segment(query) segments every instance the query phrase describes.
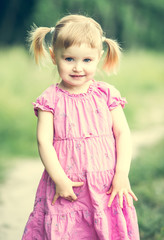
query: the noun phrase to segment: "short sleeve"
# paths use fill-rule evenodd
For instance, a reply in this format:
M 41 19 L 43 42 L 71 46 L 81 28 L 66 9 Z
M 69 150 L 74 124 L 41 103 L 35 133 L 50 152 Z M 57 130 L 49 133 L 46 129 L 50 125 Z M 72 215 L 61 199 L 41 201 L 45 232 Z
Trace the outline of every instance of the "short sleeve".
M 121 97 L 121 94 L 120 93 L 114 86 L 110 85 L 108 91 L 108 96 L 107 103 L 109 110 L 113 110 L 115 108 L 120 105 L 122 106 L 123 109 L 124 107 L 127 102 L 125 97 Z
M 121 105 L 123 109 L 124 107 L 127 102 L 125 97 L 121 97 L 121 95 L 119 91 L 112 85 L 109 84 L 105 82 L 98 82 L 98 87 L 99 89 L 102 93 L 107 103 L 107 105 L 110 111 L 114 109 L 115 108 L 120 105 Z
M 36 102 L 31 103 L 34 105 L 34 112 L 37 117 L 38 117 L 38 109 L 42 109 L 40 110 L 51 112 L 53 114 L 54 114 L 55 104 L 55 87 L 56 86 L 52 85 L 44 91 L 37 99 Z

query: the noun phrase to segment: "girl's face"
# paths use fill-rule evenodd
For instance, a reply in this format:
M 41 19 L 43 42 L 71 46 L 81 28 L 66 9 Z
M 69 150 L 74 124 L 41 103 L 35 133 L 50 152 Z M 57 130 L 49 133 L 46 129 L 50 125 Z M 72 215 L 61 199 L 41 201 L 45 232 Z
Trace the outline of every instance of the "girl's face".
M 58 71 L 60 76 L 64 82 L 66 84 L 71 87 L 76 86 L 81 86 L 87 82 L 88 81 L 92 80 L 95 74 L 98 62 L 99 62 L 100 56 L 100 51 L 97 50 L 99 49 L 89 47 L 85 44 L 83 44 L 79 46 L 74 45 L 66 49 L 65 48 L 59 49 L 55 52 L 55 56 L 50 49 L 51 56 L 53 60 L 53 63 L 57 65 Z

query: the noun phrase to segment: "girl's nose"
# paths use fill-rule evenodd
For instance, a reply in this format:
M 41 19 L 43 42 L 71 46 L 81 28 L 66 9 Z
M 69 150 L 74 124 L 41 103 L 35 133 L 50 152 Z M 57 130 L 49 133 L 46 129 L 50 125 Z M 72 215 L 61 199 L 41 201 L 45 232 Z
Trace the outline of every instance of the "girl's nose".
M 79 72 L 82 71 L 82 68 L 80 64 L 75 64 L 73 67 L 73 71 L 75 72 Z

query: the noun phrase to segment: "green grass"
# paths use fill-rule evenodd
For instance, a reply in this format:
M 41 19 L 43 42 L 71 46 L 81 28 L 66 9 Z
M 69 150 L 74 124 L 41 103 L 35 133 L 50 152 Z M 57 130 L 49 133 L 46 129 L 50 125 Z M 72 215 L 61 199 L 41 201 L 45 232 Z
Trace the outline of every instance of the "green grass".
M 6 49 L 0 50 L 0 63 L 1 67 L 0 72 L 0 80 L 1 90 L 0 99 L 1 103 L 0 116 L 0 140 L 2 149 L 1 154 L 3 156 L 21 155 L 22 156 L 36 156 L 37 152 L 36 143 L 36 118 L 34 117 L 32 103 L 41 92 L 48 86 L 53 83 L 51 70 L 48 69 L 48 67 L 42 70 L 37 67 L 32 60 L 26 51 L 22 48 L 18 47 L 18 48 Z
M 137 212 L 140 229 L 141 239 L 144 240 L 160 240 L 164 239 L 164 221 L 163 223 L 164 210 L 164 163 L 163 165 L 164 153 L 163 149 L 164 143 L 164 138 L 161 142 L 157 143 L 154 147 L 142 149 L 139 156 L 136 160 L 132 162 L 130 174 L 131 185 L 133 190 L 140 200 L 135 204 Z

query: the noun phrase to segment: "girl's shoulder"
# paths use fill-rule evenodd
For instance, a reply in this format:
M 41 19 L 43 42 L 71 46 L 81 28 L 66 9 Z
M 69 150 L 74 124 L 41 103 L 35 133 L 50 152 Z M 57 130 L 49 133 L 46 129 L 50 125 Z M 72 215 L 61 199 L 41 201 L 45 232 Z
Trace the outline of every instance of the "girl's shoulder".
M 118 92 L 120 91 L 116 89 L 115 86 L 112 85 L 106 82 L 100 81 L 96 81 L 96 85 L 98 89 L 106 95 L 106 94 L 109 95 L 116 95 L 121 94 Z
M 123 96 L 122 98 L 121 95 L 119 91 L 119 90 L 116 89 L 113 85 L 109 84 L 106 82 L 96 81 L 96 85 L 98 90 L 101 94 L 101 96 L 105 99 L 110 110 L 112 110 L 119 105 L 121 105 L 123 107 L 126 105 L 124 104 L 128 102 L 126 100 Z

